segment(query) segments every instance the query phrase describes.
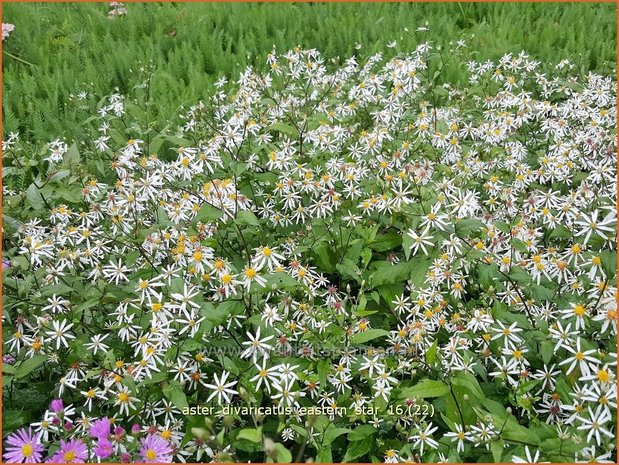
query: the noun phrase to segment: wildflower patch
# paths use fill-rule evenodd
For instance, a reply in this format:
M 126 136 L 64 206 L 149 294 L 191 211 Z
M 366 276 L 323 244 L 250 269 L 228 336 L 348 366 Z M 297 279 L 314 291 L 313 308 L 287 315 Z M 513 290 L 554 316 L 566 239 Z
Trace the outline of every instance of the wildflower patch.
M 314 49 L 268 54 L 269 73 L 246 68 L 233 84 L 220 79 L 212 96 L 181 112 L 179 127 L 169 124 L 157 134 L 131 121 L 145 102 L 116 93 L 101 100 L 77 140 L 54 140 L 39 150 L 46 161 L 37 169 L 16 168 L 22 150 L 17 133 L 2 142 L 9 169 L 4 175 L 3 295 L 4 460 L 8 462 L 191 462 L 195 461 L 526 462 L 616 461 L 616 84 L 610 76 L 578 73 L 571 63 L 542 64 L 524 52 L 478 63 L 460 42 L 447 52 L 423 43 L 388 60 L 380 52 L 361 62 L 352 57 L 333 67 Z M 442 73 L 448 60 L 466 70 L 468 83 L 449 82 Z M 109 16 L 115 20 L 126 13 L 123 4 L 114 3 Z

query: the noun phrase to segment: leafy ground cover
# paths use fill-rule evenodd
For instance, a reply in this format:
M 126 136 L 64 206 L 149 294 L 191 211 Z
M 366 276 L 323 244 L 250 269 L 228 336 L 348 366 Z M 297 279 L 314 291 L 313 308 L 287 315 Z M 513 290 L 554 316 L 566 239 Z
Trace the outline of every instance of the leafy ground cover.
M 16 26 L 7 40 L 7 52 L 27 61 L 26 45 L 19 42 L 19 14 L 34 8 L 57 13 L 68 41 L 89 40 L 76 16 L 101 27 L 98 46 L 111 45 L 121 25 L 129 36 L 149 22 L 159 39 L 142 42 L 144 61 L 135 60 L 122 87 L 100 72 L 92 86 L 80 86 L 77 73 L 54 94 L 63 105 L 54 130 L 23 115 L 3 141 L 3 458 L 10 462 L 169 461 L 527 462 L 616 461 L 616 87 L 614 67 L 603 40 L 589 48 L 579 18 L 606 17 L 609 5 L 372 5 L 379 19 L 400 12 L 417 16 L 384 42 L 374 17 L 375 42 L 362 41 L 354 24 L 372 21 L 349 5 L 279 5 L 273 20 L 328 28 L 333 12 L 345 13 L 349 25 L 315 37 L 325 49 L 292 47 L 282 31 L 282 48 L 264 45 L 245 61 L 222 63 L 243 44 L 228 40 L 241 32 L 229 12 L 241 10 L 249 31 L 260 31 L 272 5 L 135 5 L 120 6 L 25 5 L 5 7 Z M 215 17 L 226 23 L 222 62 L 209 77 L 198 67 L 160 87 L 174 56 L 188 57 L 201 35 L 165 24 L 185 12 L 188 24 Z M 534 19 L 530 28 L 564 46 L 551 52 L 536 38 L 535 53 L 522 52 L 520 18 Z M 36 68 L 25 63 L 4 63 L 12 72 L 43 73 L 41 61 Z M 569 34 L 559 35 L 549 18 L 573 20 Z M 94 70 L 122 53 L 102 53 L 100 60 L 80 59 Z M 29 79 L 13 79 L 8 72 L 4 83 L 7 96 Z M 460 25 L 438 24 L 444 12 L 460 12 Z M 31 101 L 48 102 L 49 94 L 33 92 Z M 500 23 L 513 29 L 482 36 Z M 246 39 L 243 55 L 262 41 Z M 188 14 L 191 7 L 212 15 Z M 57 65 L 46 76 L 65 72 Z M 188 70 L 195 62 L 178 59 Z
M 284 7 L 272 4 L 171 4 L 149 3 L 127 5 L 127 15 L 110 20 L 108 4 L 33 3 L 29 4 L 8 4 L 3 7 L 4 23 L 20 24 L 3 46 L 3 125 L 4 133 L 19 131 L 23 139 L 29 141 L 51 140 L 59 136 L 75 137 L 80 135 L 81 122 L 89 116 L 88 109 L 71 102 L 83 91 L 104 96 L 116 87 L 124 95 L 142 80 L 135 74 L 140 65 L 153 64 L 156 70 L 151 84 L 154 96 L 153 111 L 162 121 L 175 118 L 181 105 L 189 106 L 212 92 L 214 81 L 223 76 L 235 75 L 248 64 L 264 69 L 264 57 L 275 45 L 281 51 L 296 46 L 319 49 L 326 58 L 342 60 L 354 54 L 362 58 L 385 49 L 387 44 L 396 39 L 401 50 L 411 49 L 421 39 L 412 31 L 427 21 L 431 31 L 427 37 L 437 46 L 447 47 L 449 42 L 466 36 L 470 47 L 477 52 L 479 60 L 496 59 L 506 53 L 526 50 L 540 60 L 556 62 L 568 58 L 578 65 L 580 71 L 612 72 L 616 59 L 615 4 L 534 4 L 524 5 L 475 3 L 419 4 L 291 4 Z M 448 68 L 442 78 L 450 81 L 466 79 L 460 68 Z

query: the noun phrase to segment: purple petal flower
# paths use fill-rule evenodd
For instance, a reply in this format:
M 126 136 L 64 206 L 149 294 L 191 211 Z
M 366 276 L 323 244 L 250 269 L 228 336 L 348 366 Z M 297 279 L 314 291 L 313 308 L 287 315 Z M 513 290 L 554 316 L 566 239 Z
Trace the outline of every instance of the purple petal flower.
M 111 426 L 108 417 L 103 418 L 98 420 L 93 423 L 89 430 L 89 433 L 91 437 L 99 439 L 107 439 L 110 434 L 110 430 Z
M 155 434 L 151 434 L 141 440 L 140 454 L 145 463 L 171 463 L 173 451 L 169 444 L 166 440 Z
M 84 463 L 88 457 L 88 451 L 86 446 L 79 438 L 78 439 L 68 441 L 60 440 L 60 448 L 54 455 L 47 459 L 47 463 Z
M 6 440 L 8 445 L 5 449 L 4 460 L 8 463 L 41 463 L 42 453 L 44 448 L 40 441 L 40 434 L 33 435 L 31 428 L 27 429 L 23 428 L 9 435 Z
M 102 439 L 98 440 L 94 453 L 101 459 L 105 459 L 111 456 L 113 452 L 113 446 L 111 442 L 107 439 Z
M 60 399 L 55 399 L 51 401 L 51 403 L 50 408 L 57 414 L 63 411 L 64 409 L 63 401 Z

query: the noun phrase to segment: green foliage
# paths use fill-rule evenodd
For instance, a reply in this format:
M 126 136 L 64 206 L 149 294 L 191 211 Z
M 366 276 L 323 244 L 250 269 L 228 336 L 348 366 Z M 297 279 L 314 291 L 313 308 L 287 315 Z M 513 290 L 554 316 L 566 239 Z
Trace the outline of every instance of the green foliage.
M 463 34 L 472 36 L 468 46 L 494 59 L 507 52 L 518 53 L 523 48 L 542 60 L 575 59 L 583 71 L 609 72 L 615 65 L 615 6 L 611 4 L 502 4 L 498 3 L 384 4 L 315 4 L 136 3 L 127 5 L 127 16 L 113 19 L 107 18 L 108 4 L 30 3 L 8 3 L 3 10 L 3 21 L 15 24 L 16 28 L 3 46 L 3 129 L 5 133 L 19 131 L 24 141 L 52 140 L 60 136 L 75 140 L 84 135 L 80 123 L 88 117 L 88 107 L 76 98 L 80 91 L 86 91 L 90 98 L 107 94 L 115 87 L 124 94 L 142 83 L 139 67 L 152 64 L 154 71 L 147 90 L 158 98 L 147 109 L 150 121 L 172 121 L 176 116 L 180 106 L 194 103 L 212 91 L 214 81 L 223 75 L 228 76 L 250 64 L 265 70 L 264 56 L 275 45 L 280 51 L 298 44 L 306 48 L 317 48 L 328 57 L 367 56 L 385 48 L 389 40 L 398 39 L 398 49 L 409 49 L 424 40 L 424 33 L 414 33 L 415 28 L 427 21 L 433 37 L 444 47 L 448 41 Z M 463 81 L 461 69 L 448 66 L 440 76 L 445 82 Z M 165 138 L 153 137 L 150 150 L 157 153 Z M 287 127 L 291 135 L 297 130 Z

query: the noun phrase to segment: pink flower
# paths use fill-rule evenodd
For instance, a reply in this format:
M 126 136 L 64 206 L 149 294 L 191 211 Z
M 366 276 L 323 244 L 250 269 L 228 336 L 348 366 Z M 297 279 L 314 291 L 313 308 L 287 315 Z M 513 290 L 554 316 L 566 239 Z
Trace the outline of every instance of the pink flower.
M 2 41 L 9 37 L 10 33 L 15 29 L 15 25 L 8 23 L 2 23 Z
M 63 401 L 60 399 L 55 399 L 51 401 L 50 408 L 57 414 L 63 411 L 64 409 Z
M 8 445 L 4 454 L 4 460 L 8 463 L 41 463 L 42 453 L 44 448 L 40 441 L 40 434 L 33 435 L 31 428 L 27 429 L 23 428 L 9 435 L 6 440 Z
M 68 441 L 60 440 L 60 448 L 54 455 L 47 459 L 47 463 L 84 463 L 88 457 L 88 451 L 86 446 L 79 438 L 78 439 Z
M 100 459 L 105 459 L 111 456 L 113 452 L 113 446 L 111 442 L 107 439 L 102 438 L 98 440 L 95 450 L 94 448 L 94 452 Z
M 99 439 L 107 439 L 110 434 L 110 429 L 111 427 L 109 419 L 106 417 L 98 420 L 93 423 L 89 430 L 89 433 L 91 437 Z
M 140 454 L 146 463 L 171 463 L 173 451 L 172 449 L 166 440 L 155 434 L 151 434 L 141 440 Z

